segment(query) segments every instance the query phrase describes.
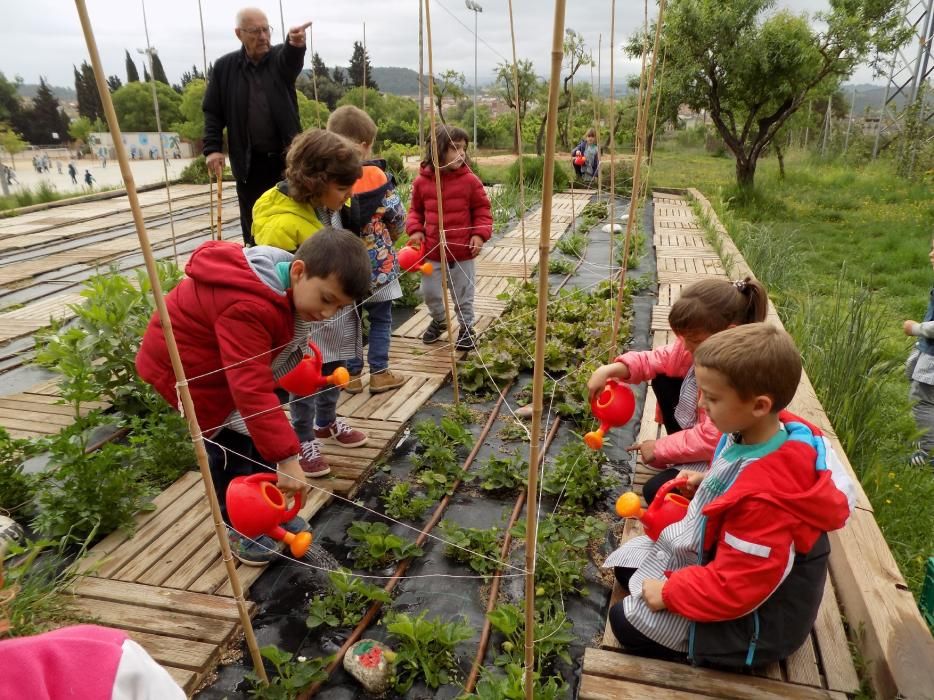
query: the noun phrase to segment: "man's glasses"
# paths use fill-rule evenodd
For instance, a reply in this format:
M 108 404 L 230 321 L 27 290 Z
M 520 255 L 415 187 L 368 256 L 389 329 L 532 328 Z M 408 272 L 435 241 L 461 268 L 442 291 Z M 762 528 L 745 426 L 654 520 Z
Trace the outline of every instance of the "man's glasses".
M 241 28 L 241 31 L 248 34 L 252 36 L 257 36 L 261 34 L 266 34 L 271 35 L 273 31 L 273 26 L 266 26 L 264 27 L 259 27 L 247 29 L 248 28 Z

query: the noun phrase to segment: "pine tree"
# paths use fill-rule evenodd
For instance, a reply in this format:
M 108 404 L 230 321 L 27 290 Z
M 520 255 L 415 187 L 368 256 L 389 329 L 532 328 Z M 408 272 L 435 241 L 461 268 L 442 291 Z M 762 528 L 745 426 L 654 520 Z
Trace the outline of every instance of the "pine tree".
M 157 53 L 153 53 L 152 60 L 153 78 L 157 81 L 169 85 L 169 83 L 160 59 Z
M 144 63 L 143 80 L 145 82 L 149 82 L 151 81 L 151 77 L 145 64 Z
M 372 77 L 372 68 L 370 64 L 369 57 L 361 42 L 354 42 L 353 54 L 351 58 L 348 73 L 351 83 L 355 86 L 359 87 L 364 85 L 364 79 L 367 87 L 379 90 L 378 86 Z
M 346 81 L 346 77 L 343 70 L 335 65 L 332 72 L 332 78 L 333 82 L 339 85 L 343 85 Z
M 191 71 L 186 71 L 182 74 L 180 86 L 182 89 L 194 80 L 204 79 L 203 73 L 193 64 Z
M 84 86 L 83 77 L 73 63 L 73 69 L 76 98 L 78 106 L 79 117 L 80 116 L 91 118 L 87 111 L 86 112 L 88 106 Z
M 98 91 L 92 66 L 85 60 L 81 65 L 80 73 L 76 72 L 76 86 L 79 114 L 93 120 L 104 116 L 102 103 Z M 79 90 L 78 84 L 79 78 L 81 86 Z
M 125 55 L 127 78 L 127 83 L 139 82 L 139 74 L 135 63 L 126 49 Z
M 40 76 L 40 84 L 31 108 L 25 112 L 28 131 L 23 134 L 31 143 L 38 144 L 57 143 L 67 138 L 67 119 L 60 107 L 59 101 L 54 95 L 44 78 Z
M 122 86 L 122 82 L 120 78 L 116 75 L 112 75 L 107 78 L 107 82 L 109 89 L 111 93 L 116 91 Z
M 319 54 L 315 52 L 312 59 L 312 69 L 315 76 L 319 78 L 330 78 L 328 69 L 324 62 L 321 58 Z

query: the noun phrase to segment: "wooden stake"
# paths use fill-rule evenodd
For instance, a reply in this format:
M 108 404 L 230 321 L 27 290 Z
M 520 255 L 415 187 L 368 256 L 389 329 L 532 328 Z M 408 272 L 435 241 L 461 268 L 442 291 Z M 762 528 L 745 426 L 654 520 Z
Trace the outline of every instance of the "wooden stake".
M 363 22 L 363 87 L 362 108 L 365 112 L 366 108 L 367 80 L 367 72 L 366 68 L 367 64 L 366 41 L 366 33 L 365 22 Z
M 612 294 L 612 286 L 615 275 L 613 271 L 614 258 L 615 229 L 616 225 L 615 214 L 616 193 L 615 184 L 615 166 L 616 114 L 614 93 L 615 93 L 615 17 L 616 0 L 611 0 L 610 51 L 609 104 L 610 115 L 609 132 L 610 130 L 609 149 L 610 171 L 608 195 L 608 214 L 610 225 L 609 248 L 609 270 L 610 288 Z M 611 352 L 611 360 L 615 357 L 615 353 Z
M 205 84 L 207 87 L 208 77 L 208 70 L 206 54 L 206 43 L 201 0 L 198 0 L 199 19 L 200 23 L 203 54 L 203 68 Z M 214 214 L 214 201 L 213 180 L 209 174 L 209 216 L 211 235 L 213 241 L 216 237 Z
M 75 0 L 107 122 L 113 141 L 125 186 L 160 321 L 162 326 L 168 352 L 177 381 L 177 388 L 184 415 L 187 421 L 206 494 L 209 503 L 222 556 L 237 606 L 241 623 L 257 676 L 264 682 L 268 682 L 239 579 L 237 575 L 225 525 L 222 520 L 216 492 L 213 485 L 201 431 L 172 328 L 172 321 L 167 311 L 156 264 L 144 222 L 132 173 L 102 66 L 97 46 L 84 0 Z
M 312 78 L 314 99 L 316 103 L 315 110 L 316 128 L 321 128 L 320 117 L 320 104 L 318 98 L 317 79 L 314 64 L 313 39 L 313 23 L 309 24 L 308 44 L 312 67 Z
M 601 100 L 602 86 L 602 68 L 601 64 L 602 60 L 602 32 L 598 36 L 598 57 L 597 80 L 597 100 Z M 598 170 L 598 197 L 602 190 L 602 166 Z M 600 102 L 595 102 L 595 114 L 596 112 L 597 106 Z M 597 115 L 598 123 L 599 124 L 599 115 Z M 599 148 L 599 138 L 597 142 Z M 597 126 L 599 134 L 599 125 Z
M 222 240 L 222 213 L 223 169 L 223 163 L 222 165 L 221 172 L 217 177 L 217 217 L 216 240 Z
M 444 304 L 450 353 L 454 399 L 455 405 L 459 405 L 459 383 L 457 371 L 456 353 L 448 290 L 449 270 L 447 258 L 448 250 L 444 225 L 440 164 L 440 156 L 438 152 L 435 109 L 429 110 L 430 118 L 432 161 L 434 171 L 437 201 L 442 282 L 442 294 Z M 430 0 L 425 0 L 425 20 L 429 76 L 428 92 L 430 96 L 434 95 L 432 36 L 430 14 Z
M 538 301 L 536 321 L 535 359 L 533 370 L 533 408 L 527 494 L 525 603 L 525 692 L 527 700 L 533 700 L 534 681 L 535 557 L 537 549 L 538 503 L 538 468 L 544 382 L 544 358 L 548 295 L 549 291 L 548 266 L 554 177 L 558 94 L 563 58 L 563 43 L 565 27 L 566 0 L 556 0 L 555 5 L 545 151 L 541 222 L 539 245 Z
M 512 47 L 515 102 L 516 118 L 516 133 L 518 152 L 520 220 L 520 232 L 522 249 L 523 269 L 523 281 L 528 280 L 528 257 L 526 247 L 525 222 L 525 189 L 522 132 L 521 123 L 519 77 L 517 59 L 514 20 L 512 5 L 512 0 L 508 0 L 508 4 Z

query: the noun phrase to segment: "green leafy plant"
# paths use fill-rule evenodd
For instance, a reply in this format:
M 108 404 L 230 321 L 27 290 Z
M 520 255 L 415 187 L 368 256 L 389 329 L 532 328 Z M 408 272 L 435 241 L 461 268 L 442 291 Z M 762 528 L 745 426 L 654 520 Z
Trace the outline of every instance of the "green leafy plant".
M 605 452 L 588 449 L 581 440 L 575 439 L 567 443 L 553 460 L 545 475 L 542 488 L 545 492 L 559 497 L 562 506 L 569 509 L 583 509 L 594 505 L 617 481 L 614 477 L 602 475 L 602 467 L 606 461 Z
M 245 677 L 251 685 L 249 692 L 251 697 L 263 700 L 292 700 L 313 683 L 327 680 L 328 676 L 326 669 L 330 659 L 326 657 L 306 660 L 302 657 L 296 657 L 274 645 L 268 645 L 260 649 L 261 655 L 274 666 L 274 673 L 270 674 L 268 686 L 252 671 L 246 673 Z
M 586 236 L 578 233 L 572 233 L 570 234 L 565 234 L 558 242 L 556 247 L 558 251 L 572 258 L 580 259 L 584 252 L 587 242 Z
M 454 652 L 456 645 L 473 637 L 475 631 L 464 621 L 443 622 L 438 618 L 427 619 L 427 610 L 415 617 L 393 611 L 386 615 L 384 623 L 389 634 L 395 641 L 396 658 L 394 689 L 404 695 L 418 679 L 423 679 L 428 686 L 434 689 L 451 683 L 457 671 L 457 664 Z
M 470 447 L 473 443 L 473 435 L 461 423 L 450 417 L 443 417 L 438 423 L 430 420 L 421 421 L 415 424 L 412 429 L 422 447 L 426 449 L 435 446 L 443 446 L 452 448 L 461 447 Z
M 422 556 L 424 552 L 421 548 L 390 532 L 389 528 L 386 524 L 379 522 L 370 523 L 363 521 L 354 521 L 347 530 L 348 536 L 359 543 L 352 550 L 351 555 L 360 567 L 370 569 L 381 568 L 393 562 L 412 557 Z
M 511 456 L 501 457 L 492 454 L 483 465 L 473 473 L 473 478 L 480 481 L 480 487 L 486 491 L 498 491 L 513 490 L 527 483 L 528 462 L 516 451 Z
M 461 696 L 461 700 L 475 699 L 480 700 L 522 700 L 526 699 L 525 684 L 525 672 L 524 663 L 507 663 L 503 668 L 505 675 L 496 672 L 484 667 L 482 674 L 473 694 Z M 536 700 L 559 700 L 568 696 L 568 689 L 561 676 L 550 676 L 543 680 L 538 672 L 533 674 L 534 681 L 533 696 Z
M 575 265 L 573 261 L 569 259 L 561 257 L 551 257 L 549 260 L 548 272 L 552 274 L 569 275 L 575 270 Z
M 350 626 L 357 623 L 371 602 L 391 603 L 391 596 L 382 588 L 369 584 L 354 576 L 347 568 L 329 572 L 330 589 L 326 594 L 316 597 L 309 605 L 306 623 L 311 630 L 324 625 L 337 628 Z
M 176 411 L 166 404 L 156 406 L 153 411 L 142 416 L 128 416 L 128 424 L 131 430 L 129 438 L 129 445 L 136 450 L 135 464 L 145 476 L 147 482 L 157 488 L 164 488 L 173 483 L 185 472 L 196 467 L 196 457 L 185 419 Z
M 587 591 L 583 586 L 584 579 L 583 574 L 588 558 L 579 550 L 571 550 L 565 542 L 552 540 L 539 543 L 537 551 L 537 563 L 535 576 L 536 588 L 536 609 L 546 609 L 554 606 L 554 601 L 558 601 L 567 595 L 586 595 Z
M 398 520 L 419 520 L 435 500 L 427 496 L 415 495 L 412 491 L 409 483 L 399 483 L 382 496 L 386 515 Z
M 34 510 L 34 499 L 37 488 L 38 480 L 35 475 L 24 473 L 23 462 L 38 452 L 37 446 L 29 440 L 12 438 L 6 430 L 0 427 L 0 508 L 15 516 L 30 516 Z
M 535 670 L 539 672 L 550 667 L 559 660 L 569 665 L 573 664 L 569 651 L 569 646 L 575 639 L 573 632 L 573 625 L 562 610 L 556 611 L 548 609 L 535 611 Z M 524 666 L 525 620 L 525 612 L 520 606 L 509 604 L 500 604 L 486 616 L 493 627 L 504 638 L 494 662 L 497 666 L 506 667 L 513 664 Z
M 449 544 L 445 547 L 445 555 L 453 560 L 468 564 L 471 569 L 483 575 L 495 572 L 499 565 L 500 552 L 503 533 L 499 528 L 480 529 L 461 526 L 449 520 L 444 520 L 440 523 L 442 535 Z
M 502 441 L 506 441 L 529 440 L 529 435 L 528 429 L 524 426 L 520 420 L 510 416 L 503 419 L 503 424 L 497 434 Z

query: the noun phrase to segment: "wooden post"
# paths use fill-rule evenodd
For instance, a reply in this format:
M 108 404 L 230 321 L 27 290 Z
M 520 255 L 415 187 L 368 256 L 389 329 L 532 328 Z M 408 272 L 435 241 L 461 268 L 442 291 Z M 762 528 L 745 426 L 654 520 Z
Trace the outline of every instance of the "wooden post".
M 453 389 L 455 405 L 459 405 L 459 382 L 457 372 L 456 353 L 448 289 L 449 271 L 447 259 L 447 250 L 446 237 L 443 219 L 443 209 L 440 164 L 440 155 L 438 151 L 435 110 L 431 109 L 429 113 L 430 118 L 432 161 L 434 171 L 438 212 L 441 270 L 442 278 L 442 294 L 444 304 L 450 353 Z M 427 37 L 427 48 L 429 68 L 429 95 L 434 95 L 433 62 L 432 38 L 430 14 L 430 0 L 425 0 L 425 22 Z
M 516 137 L 517 141 L 519 178 L 520 232 L 522 249 L 523 269 L 523 281 L 529 279 L 528 268 L 528 259 L 526 247 L 525 224 L 524 218 L 525 212 L 525 193 L 523 149 L 521 122 L 519 81 L 512 0 L 509 0 L 508 5 L 512 47 L 515 105 L 516 115 Z
M 216 240 L 222 240 L 222 206 L 223 174 L 223 165 L 221 171 L 221 172 L 217 177 L 217 217 Z
M 317 80 L 314 64 L 313 37 L 313 22 L 309 26 L 308 42 L 310 58 L 312 66 L 312 78 L 314 99 L 316 103 L 315 110 L 316 128 L 321 128 L 320 117 L 320 105 L 318 97 Z
M 608 197 L 608 215 L 610 228 L 609 245 L 609 276 L 611 293 L 614 276 L 613 268 L 614 260 L 615 226 L 616 226 L 615 215 L 616 192 L 615 187 L 615 140 L 616 114 L 614 94 L 615 86 L 615 16 L 616 0 L 611 0 L 610 51 L 609 104 L 610 115 L 609 130 L 610 134 L 609 143 L 609 153 L 610 171 Z M 611 360 L 616 356 L 611 347 Z
M 132 174 L 100 58 L 87 10 L 85 0 L 75 0 L 106 118 L 113 140 L 147 271 L 156 307 L 163 330 L 168 352 L 177 381 L 177 388 L 181 406 L 188 425 L 215 527 L 215 531 L 239 613 L 240 620 L 256 673 L 264 682 L 268 682 L 239 579 L 237 575 L 225 525 L 222 520 L 216 492 L 213 485 L 201 431 L 172 328 L 172 321 L 167 311 L 156 264 L 144 222 Z
M 362 108 L 365 112 L 366 108 L 367 80 L 367 72 L 366 68 L 367 64 L 366 39 L 366 35 L 365 22 L 363 22 L 363 87 Z
M 533 372 L 533 408 L 527 494 L 525 604 L 525 693 L 527 700 L 533 700 L 534 680 L 535 558 L 537 548 L 538 502 L 538 469 L 544 382 L 544 357 L 547 316 L 547 302 L 549 294 L 548 265 L 554 177 L 558 94 L 563 58 L 563 44 L 565 24 L 566 0 L 556 0 L 555 5 L 548 104 L 542 203 L 542 218 L 539 243 L 538 303 L 536 321 L 536 336 Z
M 207 87 L 208 77 L 208 68 L 206 54 L 206 43 L 201 0 L 198 0 L 199 19 L 200 23 L 202 43 L 203 61 L 203 68 L 205 84 Z M 209 174 L 209 210 L 211 237 L 213 241 L 216 237 L 214 216 L 214 201 L 213 180 Z
M 424 0 L 419 0 L 419 37 L 418 41 L 419 49 L 419 115 L 418 128 L 419 134 L 418 141 L 419 151 L 423 154 L 425 150 L 424 137 L 424 128 L 423 124 L 424 118 L 424 71 L 423 67 L 424 59 L 424 19 L 423 14 Z
M 595 110 L 597 110 L 602 90 L 602 68 L 601 64 L 602 60 L 602 32 L 598 36 L 598 56 L 597 79 L 597 98 L 598 102 L 595 103 Z M 598 197 L 602 190 L 602 167 L 598 167 L 598 181 L 597 185 L 598 189 Z M 597 142 L 599 147 L 599 138 Z M 597 115 L 598 121 L 599 119 L 599 115 Z M 598 135 L 599 133 L 599 125 L 598 128 Z

